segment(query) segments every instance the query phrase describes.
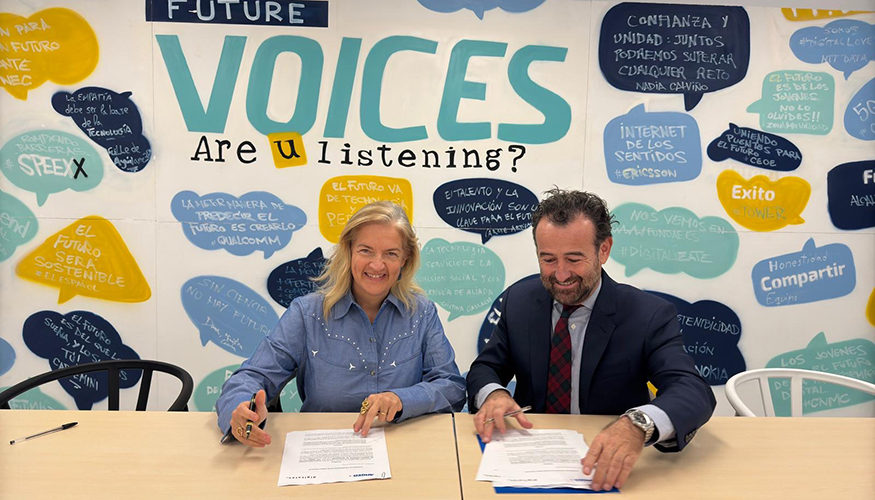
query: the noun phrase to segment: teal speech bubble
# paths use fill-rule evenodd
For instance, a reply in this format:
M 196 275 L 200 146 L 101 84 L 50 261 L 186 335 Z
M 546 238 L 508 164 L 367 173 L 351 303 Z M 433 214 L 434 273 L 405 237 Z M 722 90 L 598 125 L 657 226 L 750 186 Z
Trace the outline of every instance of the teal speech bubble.
M 464 315 L 472 315 L 488 309 L 495 297 L 503 291 L 505 280 L 505 271 L 503 263 L 497 254 L 483 245 L 465 242 L 450 243 L 445 240 L 437 238 L 427 242 L 421 251 L 422 265 L 415 279 L 425 290 L 430 299 L 451 313 L 448 322 Z
M 57 130 L 38 130 L 21 134 L 8 141 L 0 150 L 0 170 L 16 186 L 36 194 L 38 206 L 43 206 L 49 195 L 68 189 L 81 192 L 95 188 L 102 180 L 104 168 L 100 156 L 87 140 Z
M 0 191 L 0 263 L 13 255 L 17 247 L 31 240 L 36 234 L 38 230 L 38 221 L 30 209 L 22 202 L 10 194 Z
M 206 412 L 211 412 L 216 411 L 216 402 L 221 393 L 221 389 L 223 385 L 240 366 L 239 364 L 236 365 L 230 365 L 216 370 L 207 375 L 196 387 L 194 393 L 194 405 L 197 411 Z M 282 390 L 280 394 L 280 401 L 284 412 L 299 412 L 302 403 L 296 387 L 295 379 L 291 379 Z
M 804 349 L 786 352 L 773 358 L 766 364 L 766 368 L 795 368 L 837 374 L 869 382 L 875 384 L 875 343 L 862 338 L 858 338 L 835 343 L 828 343 L 824 332 L 819 332 Z M 807 380 L 803 380 L 803 414 L 851 406 L 870 401 L 875 397 L 864 392 L 833 384 Z M 790 394 L 790 378 L 769 378 L 769 384 L 776 416 L 791 416 Z
M 24 409 L 31 410 L 65 410 L 69 409 L 53 398 L 45 394 L 37 387 L 26 392 L 10 400 L 9 405 L 11 410 L 20 410 Z M 0 387 L 0 392 L 5 391 L 9 387 Z
M 762 87 L 762 98 L 749 106 L 746 111 L 760 114 L 760 126 L 762 130 L 771 132 L 825 135 L 832 129 L 833 121 L 835 90 L 834 78 L 829 73 L 785 70 L 770 73 L 764 77 Z
M 625 275 L 630 277 L 646 267 L 665 274 L 685 273 L 693 277 L 704 279 L 713 278 L 727 272 L 735 262 L 739 246 L 739 237 L 730 223 L 722 218 L 710 216 L 700 218 L 694 213 L 684 207 L 671 207 L 658 211 L 646 204 L 628 203 L 616 207 L 613 212 L 619 225 L 613 232 L 613 245 L 610 257 L 626 267 Z

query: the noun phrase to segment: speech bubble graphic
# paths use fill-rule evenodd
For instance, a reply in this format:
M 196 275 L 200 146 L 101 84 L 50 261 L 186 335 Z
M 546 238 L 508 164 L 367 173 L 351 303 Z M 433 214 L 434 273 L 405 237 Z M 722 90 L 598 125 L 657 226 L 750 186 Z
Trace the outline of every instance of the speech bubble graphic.
M 123 172 L 138 172 L 144 169 L 152 156 L 150 142 L 143 136 L 141 118 L 138 108 L 130 99 L 131 92 L 117 93 L 111 90 L 99 87 L 84 87 L 73 93 L 57 92 L 52 98 L 52 106 L 59 114 L 70 117 L 87 137 L 105 149 L 116 167 Z
M 319 226 L 321 234 L 330 242 L 337 243 L 344 227 L 351 216 L 362 207 L 372 202 L 385 200 L 390 201 L 402 207 L 405 211 L 412 224 L 414 219 L 412 187 L 408 179 L 366 175 L 362 176 L 342 176 L 331 178 L 323 184 L 319 197 Z
M 12 410 L 68 410 L 68 408 L 53 398 L 42 392 L 38 386 L 10 400 L 8 404 Z M 1 393 L 10 387 L 0 387 L 0 393 Z
M 800 252 L 795 252 L 766 259 L 759 262 L 753 267 L 751 275 L 756 299 L 763 306 L 772 307 L 806 303 L 837 298 L 851 293 L 856 286 L 856 271 L 852 252 L 846 245 L 838 243 L 817 247 L 812 237 L 807 241 Z
M 88 216 L 77 221 L 53 235 L 19 262 L 16 268 L 16 274 L 24 279 L 60 288 L 58 303 L 63 303 L 78 295 L 120 302 L 142 302 L 151 298 L 151 290 L 137 263 L 119 233 L 111 222 L 99 216 Z
M 727 213 L 738 224 L 755 231 L 773 231 L 789 225 L 797 225 L 806 222 L 800 216 L 807 204 L 811 191 L 810 184 L 802 178 L 789 176 L 773 182 L 766 176 L 759 175 L 747 180 L 733 170 L 725 170 L 719 175 L 716 184 L 719 199 Z
M 12 346 L 2 338 L 0 338 L 0 377 L 12 368 L 16 358 L 16 353 Z
M 862 87 L 851 99 L 846 109 L 844 117 L 844 123 L 845 129 L 851 136 L 862 140 L 869 141 L 875 140 L 875 77 Z
M 747 112 L 759 114 L 760 127 L 764 130 L 772 132 L 824 135 L 831 131 L 833 123 L 833 107 L 835 92 L 834 78 L 826 73 L 785 70 L 768 73 L 763 80 L 761 99 L 748 106 Z
M 197 384 L 193 394 L 193 401 L 195 409 L 202 412 L 212 412 L 216 411 L 216 402 L 221 393 L 221 389 L 223 385 L 239 367 L 241 365 L 237 364 L 217 369 L 209 374 Z
M 875 288 L 873 288 L 872 292 L 869 297 L 866 308 L 866 316 L 868 320 L 871 325 L 875 326 Z
M 189 318 L 198 329 L 202 346 L 211 341 L 226 351 L 248 359 L 262 339 L 270 333 L 279 319 L 272 307 L 262 296 L 242 283 L 228 278 L 216 276 L 198 276 L 189 280 L 182 286 L 181 293 L 182 304 Z
M 743 356 L 738 347 L 742 331 L 741 323 L 736 313 L 724 304 L 709 300 L 698 301 L 692 304 L 680 298 L 668 294 L 647 290 L 652 294 L 670 302 L 675 305 L 686 352 L 694 359 L 697 370 L 704 380 L 712 386 L 724 385 L 730 377 L 745 370 L 746 364 Z
M 739 245 L 739 237 L 732 225 L 724 219 L 712 216 L 700 217 L 684 207 L 670 207 L 659 211 L 647 205 L 635 203 L 627 203 L 614 208 L 613 213 L 618 223 L 613 232 L 614 242 L 611 253 L 612 258 L 626 267 L 626 276 L 632 276 L 646 267 L 665 274 L 676 274 L 682 272 L 700 279 L 714 278 L 728 271 L 736 261 Z
M 219 191 L 201 196 L 192 191 L 183 191 L 176 194 L 171 202 L 171 210 L 175 218 L 181 223 L 186 239 L 204 250 L 215 250 L 223 248 L 233 255 L 243 256 L 262 250 L 265 260 L 284 247 L 291 241 L 292 233 L 305 226 L 307 219 L 306 214 L 296 206 L 286 204 L 279 198 L 268 192 L 250 192 L 238 197 Z
M 875 160 L 868 160 L 841 164 L 830 170 L 827 176 L 828 210 L 832 223 L 839 229 L 852 230 L 875 227 Z
M 819 9 L 782 8 L 781 11 L 786 20 L 797 22 L 844 17 L 868 13 L 871 11 L 849 11 L 841 10 Z
M 117 359 L 140 359 L 139 355 L 130 347 L 123 342 L 115 328 L 104 318 L 92 312 L 77 310 L 63 315 L 53 311 L 41 311 L 33 314 L 27 318 L 22 328 L 24 343 L 37 356 L 47 359 L 51 370 L 88 363 Z M 64 390 L 75 399 L 78 409 L 89 410 L 93 404 L 107 398 L 108 376 L 107 372 L 96 372 L 66 378 L 59 381 Z M 142 372 L 138 370 L 122 370 L 120 374 L 120 388 L 130 388 L 137 384 Z
M 421 5 L 430 10 L 442 13 L 449 13 L 464 9 L 470 10 L 481 20 L 483 20 L 485 12 L 496 8 L 500 8 L 506 12 L 519 13 L 528 11 L 534 9 L 543 3 L 546 0 L 417 0 Z
M 268 293 L 273 300 L 287 309 L 294 299 L 316 291 L 319 285 L 311 279 L 320 275 L 326 262 L 321 248 L 316 248 L 308 256 L 283 263 L 273 270 L 268 277 L 267 284 Z
M 707 149 L 707 154 L 710 159 L 716 162 L 720 162 L 730 158 L 751 166 L 777 171 L 792 171 L 799 167 L 802 161 L 802 155 L 798 148 L 788 140 L 779 136 L 749 128 L 740 127 L 730 122 L 728 129 L 710 143 Z
M 487 309 L 495 297 L 504 289 L 505 271 L 503 263 L 496 253 L 482 245 L 465 242 L 451 242 L 438 238 L 427 241 L 421 252 L 422 266 L 415 279 L 425 290 L 430 299 L 451 313 L 448 322 L 464 315 L 472 315 Z
M 795 368 L 842 375 L 866 381 L 871 383 L 875 382 L 875 344 L 866 339 L 859 338 L 829 344 L 824 333 L 820 331 L 805 348 L 784 353 L 773 358 L 766 364 L 766 368 Z M 861 391 L 833 384 L 807 380 L 803 380 L 802 389 L 803 414 L 832 409 L 848 407 L 875 399 L 875 395 L 869 395 Z M 769 383 L 776 416 L 789 416 L 791 412 L 790 403 L 790 384 L 787 378 L 770 378 Z
M 44 205 L 49 195 L 68 189 L 80 192 L 89 190 L 95 187 L 101 182 L 103 175 L 103 164 L 96 150 L 83 139 L 56 130 L 38 130 L 21 134 L 8 141 L 0 150 L 0 170 L 12 183 L 25 190 L 35 192 L 39 206 Z
M 531 216 L 539 201 L 536 195 L 523 186 L 509 181 L 481 178 L 473 178 L 447 182 L 438 187 L 433 194 L 434 207 L 441 219 L 451 226 L 470 233 L 480 234 L 483 245 L 494 236 L 513 234 L 524 230 L 531 226 Z
M 647 113 L 642 103 L 632 109 L 628 114 L 616 117 L 609 122 L 604 131 L 604 153 L 608 177 L 612 182 L 629 185 L 644 185 L 669 182 L 680 182 L 694 179 L 700 174 L 702 166 L 701 145 L 698 124 L 692 116 L 683 113 L 667 112 Z
M 25 101 L 29 91 L 38 87 L 48 80 L 63 85 L 73 84 L 90 75 L 97 65 L 99 54 L 99 47 L 95 33 L 86 20 L 74 11 L 63 8 L 50 8 L 35 13 L 27 18 L 9 13 L 0 13 L 0 52 L 4 53 L 3 63 L 0 67 L 0 84 L 14 97 Z
M 0 263 L 12 256 L 17 247 L 31 240 L 36 234 L 38 230 L 38 220 L 26 205 L 10 194 L 0 191 Z
M 626 2 L 616 5 L 609 10 L 602 21 L 599 38 L 599 66 L 609 84 L 621 90 L 647 93 L 684 94 L 685 111 L 693 109 L 707 92 L 714 92 L 735 85 L 745 77 L 750 59 L 750 22 L 747 12 L 741 7 L 639 3 Z
M 853 72 L 862 68 L 875 58 L 875 25 L 858 20 L 840 19 L 829 23 L 822 27 L 805 27 L 794 32 L 790 39 L 790 47 L 794 54 L 799 60 L 812 64 L 818 64 L 827 63 L 835 69 L 842 72 L 846 80 Z
M 501 316 L 501 305 L 507 292 L 506 288 L 494 301 L 488 310 L 479 330 L 477 345 L 477 354 L 479 355 L 488 343 L 495 327 L 499 321 Z M 519 280 L 519 282 L 540 278 L 539 274 L 532 274 Z

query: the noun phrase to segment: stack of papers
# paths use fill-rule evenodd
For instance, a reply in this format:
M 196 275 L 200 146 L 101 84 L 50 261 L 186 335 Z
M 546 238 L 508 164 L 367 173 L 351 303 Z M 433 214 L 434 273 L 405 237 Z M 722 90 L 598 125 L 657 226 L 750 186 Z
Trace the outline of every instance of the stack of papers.
M 581 459 L 586 455 L 588 448 L 582 434 L 571 430 L 549 429 L 526 430 L 520 429 L 509 429 L 505 434 L 493 433 L 493 440 L 485 446 L 476 480 L 481 481 L 491 481 L 494 487 L 537 488 L 562 488 L 591 489 L 592 475 L 585 476 L 582 471 Z
M 391 478 L 384 428 L 371 428 L 367 438 L 355 433 L 351 429 L 331 430 L 295 431 L 287 433 L 280 472 L 278 486 L 345 482 Z

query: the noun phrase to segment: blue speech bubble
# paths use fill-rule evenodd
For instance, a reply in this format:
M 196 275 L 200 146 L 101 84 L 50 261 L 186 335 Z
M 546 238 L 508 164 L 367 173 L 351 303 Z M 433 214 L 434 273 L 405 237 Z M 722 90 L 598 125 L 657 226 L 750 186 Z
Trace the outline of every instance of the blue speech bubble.
M 312 293 L 318 289 L 318 284 L 311 279 L 320 275 L 326 262 L 321 248 L 316 248 L 307 257 L 293 260 L 280 265 L 271 272 L 267 281 L 268 292 L 272 299 L 287 309 L 294 299 Z
M 13 255 L 17 247 L 31 240 L 36 234 L 38 230 L 38 220 L 30 209 L 22 202 L 10 194 L 0 191 L 0 263 Z
M 852 292 L 856 284 L 856 273 L 852 252 L 846 245 L 837 243 L 817 247 L 812 237 L 807 240 L 801 251 L 787 254 L 763 260 L 756 264 L 752 270 L 752 281 L 756 299 L 762 306 L 773 307 L 807 303 L 841 297 Z
M 25 345 L 35 354 L 43 358 L 47 359 L 52 370 L 88 363 L 117 359 L 140 359 L 139 355 L 130 347 L 124 344 L 115 328 L 104 318 L 91 312 L 78 310 L 63 315 L 53 311 L 40 311 L 28 317 L 22 328 Z M 108 376 L 107 372 L 96 372 L 66 378 L 59 381 L 64 390 L 73 397 L 79 410 L 90 410 L 93 404 L 107 398 Z M 121 374 L 119 388 L 130 388 L 137 384 L 141 375 L 140 370 L 122 370 Z
M 70 117 L 86 136 L 105 149 L 116 167 L 123 172 L 138 172 L 144 169 L 152 156 L 151 144 L 142 133 L 142 120 L 137 106 L 130 100 L 131 92 L 118 93 L 101 87 L 84 87 L 73 93 L 57 92 L 52 98 L 52 106 L 59 114 Z
M 868 160 L 841 164 L 830 170 L 827 176 L 828 187 L 828 211 L 833 224 L 840 229 L 852 230 L 875 227 L 875 160 Z
M 793 171 L 801 165 L 802 155 L 798 148 L 791 142 L 783 137 L 749 128 L 740 127 L 730 122 L 728 129 L 710 143 L 707 149 L 708 158 L 716 162 L 720 162 L 730 158 L 747 165 L 777 171 Z
M 262 296 L 242 283 L 228 278 L 216 276 L 197 276 L 184 283 L 181 290 L 181 297 L 183 306 L 192 323 L 198 328 L 202 346 L 211 341 L 226 351 L 248 359 L 254 352 L 259 342 L 270 333 L 279 319 L 272 307 Z
M 487 345 L 495 327 L 501 318 L 501 305 L 507 293 L 506 288 L 495 300 L 488 310 L 479 330 L 477 345 L 477 350 L 478 356 Z M 540 279 L 540 274 L 532 274 L 521 279 L 517 282 L 527 281 L 533 279 Z
M 505 11 L 517 13 L 531 10 L 542 4 L 546 0 L 417 0 L 421 5 L 428 9 L 436 12 L 445 13 L 455 12 L 464 8 L 472 11 L 481 20 L 483 20 L 485 11 L 491 10 L 497 7 Z
M 844 125 L 847 132 L 852 136 L 859 139 L 869 141 L 875 140 L 875 77 L 862 87 L 851 99 L 846 110 L 844 117 Z
M 709 300 L 698 301 L 692 304 L 680 298 L 660 292 L 647 291 L 652 294 L 668 301 L 675 305 L 686 352 L 694 359 L 697 371 L 712 386 L 724 385 L 730 377 L 745 370 L 746 364 L 738 345 L 742 332 L 741 322 L 734 311 L 722 303 Z
M 843 73 L 846 80 L 855 71 L 859 70 L 875 58 L 875 26 L 862 21 L 850 19 L 840 19 L 829 23 L 822 27 L 810 27 L 802 28 L 793 33 L 790 39 L 790 47 L 794 54 L 799 60 L 812 64 L 818 64 L 827 63 L 835 69 Z
M 453 227 L 480 235 L 483 245 L 494 236 L 513 234 L 524 230 L 531 226 L 531 216 L 539 201 L 536 195 L 526 188 L 518 184 L 502 180 L 482 178 L 473 178 L 447 182 L 436 189 L 433 195 L 434 207 L 440 218 Z
M 208 250 L 225 249 L 233 255 L 243 256 L 262 250 L 265 260 L 290 242 L 293 232 L 302 228 L 307 222 L 307 215 L 296 206 L 286 204 L 279 198 L 268 192 L 250 192 L 238 197 L 225 193 L 217 192 L 200 196 L 192 191 L 183 191 L 176 194 L 171 203 L 171 209 L 174 216 L 182 225 L 186 238 L 198 247 Z
M 693 116 L 676 112 L 662 112 L 646 113 L 643 103 L 632 109 L 629 113 L 612 119 L 604 129 L 604 153 L 608 177 L 612 182 L 628 185 L 644 185 L 671 182 L 680 182 L 694 179 L 701 173 L 702 163 L 701 143 L 698 125 Z
M 689 111 L 695 107 L 706 92 L 715 92 L 740 82 L 746 75 L 750 57 L 750 22 L 747 12 L 741 7 L 644 3 L 622 3 L 610 8 L 602 21 L 599 40 L 599 66 L 609 84 L 621 90 L 647 93 L 684 94 L 685 109 Z
M 0 377 L 12 368 L 16 358 L 16 353 L 12 346 L 2 338 L 0 338 Z

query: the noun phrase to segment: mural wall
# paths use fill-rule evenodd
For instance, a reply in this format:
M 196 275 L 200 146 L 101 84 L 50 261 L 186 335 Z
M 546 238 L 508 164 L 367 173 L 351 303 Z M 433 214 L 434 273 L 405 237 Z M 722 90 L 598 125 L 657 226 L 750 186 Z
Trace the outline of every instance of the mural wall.
M 111 358 L 153 358 L 181 365 L 196 379 L 192 408 L 210 412 L 223 381 L 254 349 L 292 300 L 313 290 L 312 283 L 350 214 L 372 200 L 392 200 L 406 208 L 422 241 L 423 266 L 417 278 L 437 307 L 464 373 L 489 335 L 504 288 L 537 271 L 529 214 L 543 192 L 554 186 L 592 190 L 608 199 L 618 220 L 608 274 L 675 302 L 687 350 L 718 397 L 718 414 L 731 414 L 722 386 L 737 372 L 758 367 L 792 367 L 839 373 L 875 383 L 875 64 L 875 13 L 755 7 L 619 3 L 561 0 L 382 0 L 373 2 L 256 0 L 15 1 L 4 2 L 0 25 L 0 387 L 57 367 Z M 105 408 L 97 380 L 85 377 L 68 384 L 45 387 L 12 405 L 35 408 Z M 805 412 L 840 409 L 875 416 L 873 398 L 821 384 L 806 386 Z M 160 381 L 149 407 L 165 407 L 175 396 L 172 385 Z M 292 383 L 282 396 L 286 411 L 301 406 Z M 778 407 L 788 388 L 775 384 Z

